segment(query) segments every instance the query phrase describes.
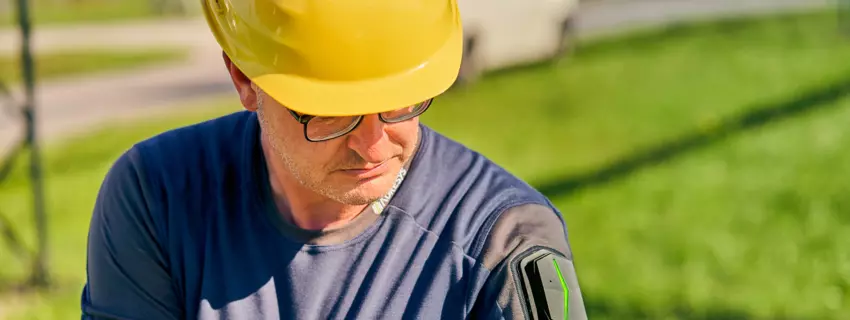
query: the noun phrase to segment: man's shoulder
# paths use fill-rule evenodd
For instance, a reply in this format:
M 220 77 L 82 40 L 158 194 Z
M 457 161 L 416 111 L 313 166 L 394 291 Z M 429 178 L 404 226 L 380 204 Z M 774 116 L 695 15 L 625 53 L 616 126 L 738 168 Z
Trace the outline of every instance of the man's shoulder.
M 484 203 L 494 203 L 505 202 L 508 206 L 511 202 L 524 203 L 533 202 L 547 204 L 549 200 L 534 187 L 521 178 L 506 169 L 485 155 L 468 147 L 462 143 L 426 127 L 427 142 L 429 145 L 422 156 L 423 162 L 421 173 L 425 181 L 443 183 L 448 185 L 463 185 L 463 188 L 443 188 L 442 192 L 451 192 L 473 201 L 478 201 Z
M 128 150 L 122 158 L 131 158 L 135 168 L 143 176 L 139 177 L 161 186 L 177 187 L 172 189 L 182 189 L 184 184 L 190 183 L 202 178 L 206 180 L 226 178 L 224 174 L 242 163 L 245 158 L 246 139 L 250 139 L 246 135 L 251 134 L 253 114 L 248 112 L 237 112 L 216 118 L 166 131 L 137 143 Z
M 190 156 L 190 151 L 213 151 L 209 148 L 224 148 L 237 147 L 241 144 L 245 131 L 252 124 L 253 114 L 244 110 L 189 125 L 176 128 L 162 132 L 150 138 L 138 142 L 134 147 L 142 150 L 147 154 L 152 152 L 155 157 L 160 152 L 164 156 Z
M 512 223 L 527 218 L 534 223 L 564 225 L 560 213 L 556 210 L 547 197 L 525 181 L 482 154 L 452 139 L 426 128 L 426 145 L 423 151 L 421 164 L 413 167 L 409 175 L 414 177 L 411 184 L 406 187 L 404 204 L 423 212 L 432 212 L 433 216 L 423 214 L 417 217 L 422 225 L 431 227 L 434 232 L 453 238 L 456 243 L 463 247 L 468 255 L 477 257 L 483 248 L 484 243 L 497 224 Z M 477 236 L 471 236 L 470 231 Z

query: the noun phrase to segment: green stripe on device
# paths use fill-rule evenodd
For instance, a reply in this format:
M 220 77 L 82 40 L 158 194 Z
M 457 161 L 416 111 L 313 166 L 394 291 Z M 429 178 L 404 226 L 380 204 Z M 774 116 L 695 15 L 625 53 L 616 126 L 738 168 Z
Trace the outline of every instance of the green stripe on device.
M 518 258 L 518 262 L 515 262 L 514 269 L 517 276 L 519 295 L 523 301 L 525 312 L 531 319 L 540 320 L 569 320 L 569 287 L 560 266 L 568 267 L 570 263 L 563 255 L 549 249 L 541 247 L 537 247 L 529 250 Z
M 564 319 L 567 320 L 569 319 L 569 290 L 567 285 L 564 279 L 560 268 L 558 265 L 557 260 L 553 259 L 552 261 L 557 272 L 564 294 L 564 315 L 565 315 Z

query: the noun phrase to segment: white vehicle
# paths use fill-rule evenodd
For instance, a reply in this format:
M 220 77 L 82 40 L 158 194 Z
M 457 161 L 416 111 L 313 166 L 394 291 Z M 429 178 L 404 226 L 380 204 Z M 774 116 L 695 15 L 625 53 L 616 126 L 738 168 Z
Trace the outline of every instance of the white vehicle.
M 464 55 L 459 77 L 459 82 L 473 82 L 484 72 L 516 65 L 554 59 L 569 51 L 573 42 L 574 22 L 579 0 L 458 0 L 464 31 Z

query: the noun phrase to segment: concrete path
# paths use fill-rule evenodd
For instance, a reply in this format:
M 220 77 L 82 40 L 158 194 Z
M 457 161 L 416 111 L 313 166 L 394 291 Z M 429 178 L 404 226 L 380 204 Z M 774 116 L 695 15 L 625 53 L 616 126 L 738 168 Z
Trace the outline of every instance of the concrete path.
M 40 52 L 68 49 L 97 48 L 128 50 L 143 47 L 153 47 L 162 46 L 194 48 L 216 46 L 215 40 L 209 32 L 203 20 L 198 19 L 188 20 L 170 20 L 122 22 L 42 28 L 34 28 L 32 44 L 34 50 Z M 0 54 L 6 54 L 20 50 L 20 38 L 19 31 L 15 29 L 0 29 Z
M 131 24 L 63 27 L 37 30 L 34 37 L 34 49 L 39 52 L 72 48 L 134 49 L 139 47 L 166 46 L 189 48 L 192 52 L 190 60 L 181 64 L 165 65 L 140 71 L 112 73 L 73 79 L 40 83 L 37 96 L 39 129 L 42 137 L 48 141 L 86 130 L 106 121 L 121 118 L 141 116 L 179 106 L 195 99 L 233 92 L 232 86 L 221 61 L 220 50 L 201 19 L 184 21 L 139 22 Z M 582 38 L 679 21 L 745 14 L 760 14 L 778 11 L 792 11 L 831 5 L 828 0 L 600 0 L 583 4 L 579 15 L 578 30 Z M 0 156 L 21 136 L 21 122 L 0 112 Z M 0 54 L 7 54 L 18 50 L 18 33 L 0 30 Z

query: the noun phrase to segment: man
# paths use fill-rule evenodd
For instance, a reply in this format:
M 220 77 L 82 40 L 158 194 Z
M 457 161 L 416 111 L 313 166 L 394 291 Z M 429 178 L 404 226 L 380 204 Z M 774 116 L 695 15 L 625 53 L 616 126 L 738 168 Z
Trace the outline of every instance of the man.
M 245 111 L 161 134 L 134 146 L 118 159 L 105 178 L 94 209 L 89 236 L 86 285 L 82 295 L 82 312 L 85 319 L 570 319 L 586 319 L 564 220 L 543 195 L 485 158 L 419 123 L 418 119 L 456 79 L 462 53 L 462 29 L 455 0 L 279 0 L 205 0 L 203 9 L 212 31 L 223 48 L 225 63 Z

